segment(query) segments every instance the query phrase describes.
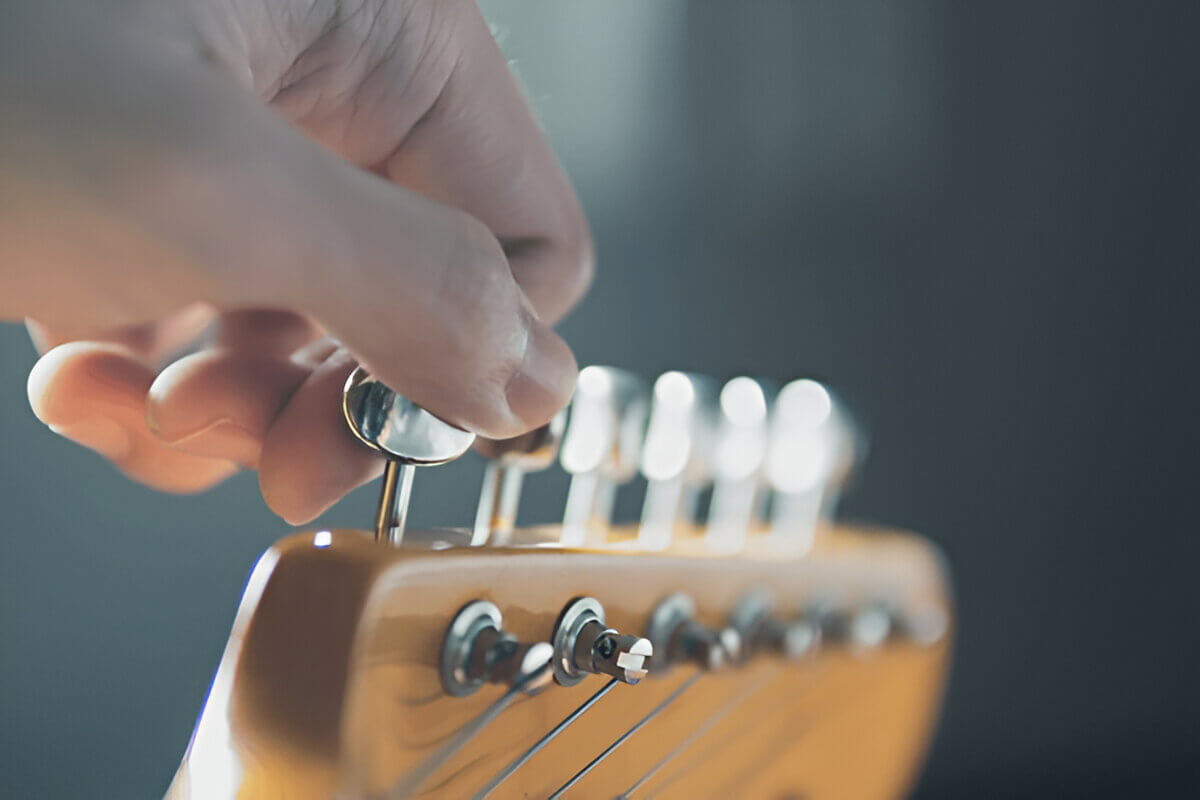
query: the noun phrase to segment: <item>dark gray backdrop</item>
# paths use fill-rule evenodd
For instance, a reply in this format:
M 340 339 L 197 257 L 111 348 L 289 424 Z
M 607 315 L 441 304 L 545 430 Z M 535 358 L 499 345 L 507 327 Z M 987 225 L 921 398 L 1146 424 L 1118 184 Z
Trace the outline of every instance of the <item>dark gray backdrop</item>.
M 874 453 L 849 502 L 850 513 L 921 530 L 943 546 L 955 571 L 962 622 L 947 711 L 920 796 L 1194 796 L 1198 735 L 1195 467 L 1196 411 L 1197 32 L 1195 7 L 1181 4 L 787 2 L 538 4 L 495 1 L 485 5 L 589 211 L 598 241 L 600 270 L 593 294 L 561 328 L 583 362 L 615 363 L 651 375 L 665 368 L 827 378 L 852 398 L 874 432 Z M 165 497 L 131 485 L 94 456 L 48 435 L 27 410 L 23 381 L 34 356 L 20 329 L 0 329 L 0 520 L 0 797 L 153 797 L 163 790 L 187 741 L 253 558 L 288 529 L 264 509 L 251 474 L 200 497 Z M 422 474 L 413 516 L 417 523 L 466 523 L 475 499 L 461 489 L 480 475 L 473 461 Z M 542 476 L 531 481 L 526 517 L 551 520 L 562 504 L 562 477 Z M 326 523 L 365 526 L 370 519 L 373 486 L 329 512 Z

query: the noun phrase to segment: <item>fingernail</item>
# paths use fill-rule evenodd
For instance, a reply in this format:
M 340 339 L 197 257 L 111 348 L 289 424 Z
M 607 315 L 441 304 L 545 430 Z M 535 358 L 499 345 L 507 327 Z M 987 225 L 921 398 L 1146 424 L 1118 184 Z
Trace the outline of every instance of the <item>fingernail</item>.
M 194 455 L 216 458 L 234 462 L 250 468 L 256 468 L 261 454 L 262 444 L 260 438 L 227 418 L 221 418 L 191 433 L 173 439 L 159 438 L 166 444 L 175 449 Z
M 512 412 L 528 426 L 538 426 L 550 420 L 569 400 L 574 388 L 578 370 L 573 354 L 564 341 L 546 325 L 536 320 L 531 320 L 526 349 L 521 367 L 506 385 L 506 398 Z
M 95 417 L 78 422 L 62 425 L 53 425 L 49 426 L 52 431 L 74 442 L 90 449 L 114 461 L 122 459 L 128 455 L 132 448 L 132 439 L 127 429 L 116 422 L 102 417 Z

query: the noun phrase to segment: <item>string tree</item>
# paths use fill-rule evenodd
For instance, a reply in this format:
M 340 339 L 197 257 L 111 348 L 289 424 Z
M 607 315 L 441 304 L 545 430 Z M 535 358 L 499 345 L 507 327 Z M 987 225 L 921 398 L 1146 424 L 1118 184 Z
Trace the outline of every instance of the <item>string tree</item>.
M 652 404 L 639 466 L 647 485 L 637 543 L 641 549 L 662 550 L 670 546 L 679 521 L 694 521 L 699 494 L 713 480 L 712 453 L 717 423 L 717 383 L 710 377 L 693 373 L 673 371 L 661 374 L 654 384 Z
M 343 413 L 350 430 L 357 439 L 385 457 L 386 463 L 376 515 L 375 539 L 398 545 L 402 543 L 416 467 L 440 465 L 456 459 L 468 450 L 475 440 L 475 434 L 461 429 L 437 417 L 388 387 L 358 366 L 349 376 L 343 389 Z
M 503 546 L 510 542 L 516 524 L 523 480 L 526 473 L 544 470 L 552 464 L 558 454 L 566 423 L 567 413 L 564 408 L 547 424 L 520 436 L 502 440 L 476 438 L 475 449 L 487 462 L 471 540 L 473 547 L 489 543 Z
M 564 513 L 560 543 L 565 547 L 603 544 L 610 525 L 617 488 L 636 477 L 650 402 L 646 383 L 632 373 L 616 368 L 592 365 L 580 371 L 559 453 L 560 464 L 571 477 Z

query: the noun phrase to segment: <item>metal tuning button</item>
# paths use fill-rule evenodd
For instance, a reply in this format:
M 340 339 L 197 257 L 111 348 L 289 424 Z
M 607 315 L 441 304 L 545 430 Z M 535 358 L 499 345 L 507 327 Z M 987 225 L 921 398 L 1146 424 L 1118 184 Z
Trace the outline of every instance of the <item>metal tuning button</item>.
M 658 603 L 650 617 L 647 634 L 655 654 L 653 668 L 655 672 L 660 672 L 677 663 L 690 662 L 705 670 L 717 670 L 741 660 L 742 641 L 739 634 L 732 626 L 715 631 L 695 620 L 695 604 L 688 595 L 677 593 L 668 596 Z
M 769 444 L 765 466 L 765 475 L 773 492 L 770 530 L 776 546 L 793 552 L 804 553 L 811 549 L 818 525 L 823 518 L 830 516 L 838 495 L 848 479 L 861 453 L 861 439 L 848 414 L 828 389 L 816 381 L 804 379 L 791 382 L 780 391 L 771 415 Z
M 375 526 L 376 540 L 400 545 L 404 533 L 415 467 L 437 465 L 456 459 L 469 449 L 476 435 L 460 429 L 434 416 L 403 396 L 398 394 L 358 366 L 349 376 L 343 392 L 343 411 L 350 429 L 358 439 L 387 458 Z
M 560 464 L 572 477 L 563 518 L 561 545 L 571 547 L 601 543 L 607 534 L 617 487 L 635 477 L 649 406 L 649 394 L 643 381 L 631 373 L 609 367 L 589 366 L 580 371 L 560 454 Z
M 595 598 L 581 597 L 572 601 L 561 613 L 555 627 L 552 642 L 554 649 L 554 678 L 562 686 L 573 686 L 590 674 L 606 674 L 628 684 L 637 684 L 647 673 L 654 650 L 649 639 L 624 634 L 606 626 L 603 607 Z
M 777 654 L 788 659 L 798 659 L 814 653 L 821 640 L 821 627 L 819 621 L 806 615 L 793 620 L 783 620 L 773 615 L 771 597 L 765 592 L 751 592 L 743 597 L 735 606 L 730 617 L 730 626 L 739 633 L 742 644 L 742 659 L 747 660 L 752 656 L 763 651 Z
M 440 674 L 443 687 L 449 694 L 460 697 L 470 695 L 486 684 L 504 684 L 532 696 L 552 684 L 553 673 L 549 666 L 554 648 L 547 642 L 522 643 L 502 628 L 501 612 L 493 603 L 483 600 L 475 600 L 463 607 L 451 623 L 444 638 L 440 663 Z
M 736 552 L 744 546 L 747 532 L 753 521 L 761 490 L 761 468 L 766 458 L 768 441 L 768 409 L 774 395 L 772 387 L 760 381 L 747 377 L 736 377 L 725 384 L 721 391 L 719 401 L 720 413 L 712 459 L 714 485 L 708 517 L 708 543 L 711 550 L 718 552 Z
M 712 479 L 711 451 L 716 427 L 717 384 L 710 377 L 673 371 L 662 374 L 655 383 L 650 417 L 642 450 L 640 467 L 647 486 L 637 544 L 643 549 L 660 550 L 669 548 L 678 520 L 693 520 L 700 492 Z
M 490 543 L 503 546 L 509 543 L 516 524 L 522 483 L 526 473 L 545 469 L 553 463 L 558 453 L 566 422 L 566 410 L 555 416 L 550 423 L 520 436 L 503 440 L 476 439 L 475 449 L 488 461 L 470 544 L 477 546 Z

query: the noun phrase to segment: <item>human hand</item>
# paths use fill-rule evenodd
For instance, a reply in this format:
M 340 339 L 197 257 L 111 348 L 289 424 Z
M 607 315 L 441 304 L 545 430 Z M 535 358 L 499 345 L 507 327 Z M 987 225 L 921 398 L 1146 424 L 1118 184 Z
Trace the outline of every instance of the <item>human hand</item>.
M 26 319 L 43 356 L 29 376 L 29 398 L 37 416 L 62 434 L 105 455 L 133 478 L 169 491 L 200 491 L 245 466 L 258 468 L 263 495 L 271 508 L 294 524 L 306 521 L 379 472 L 379 460 L 351 439 L 338 412 L 342 384 L 356 361 L 440 417 L 489 437 L 511 436 L 547 421 L 569 398 L 576 371 L 570 351 L 549 327 L 579 299 L 591 278 L 591 243 L 579 204 L 554 159 L 476 5 L 466 0 L 160 0 L 154 3 L 28 0 L 8 6 L 0 38 L 0 317 Z

